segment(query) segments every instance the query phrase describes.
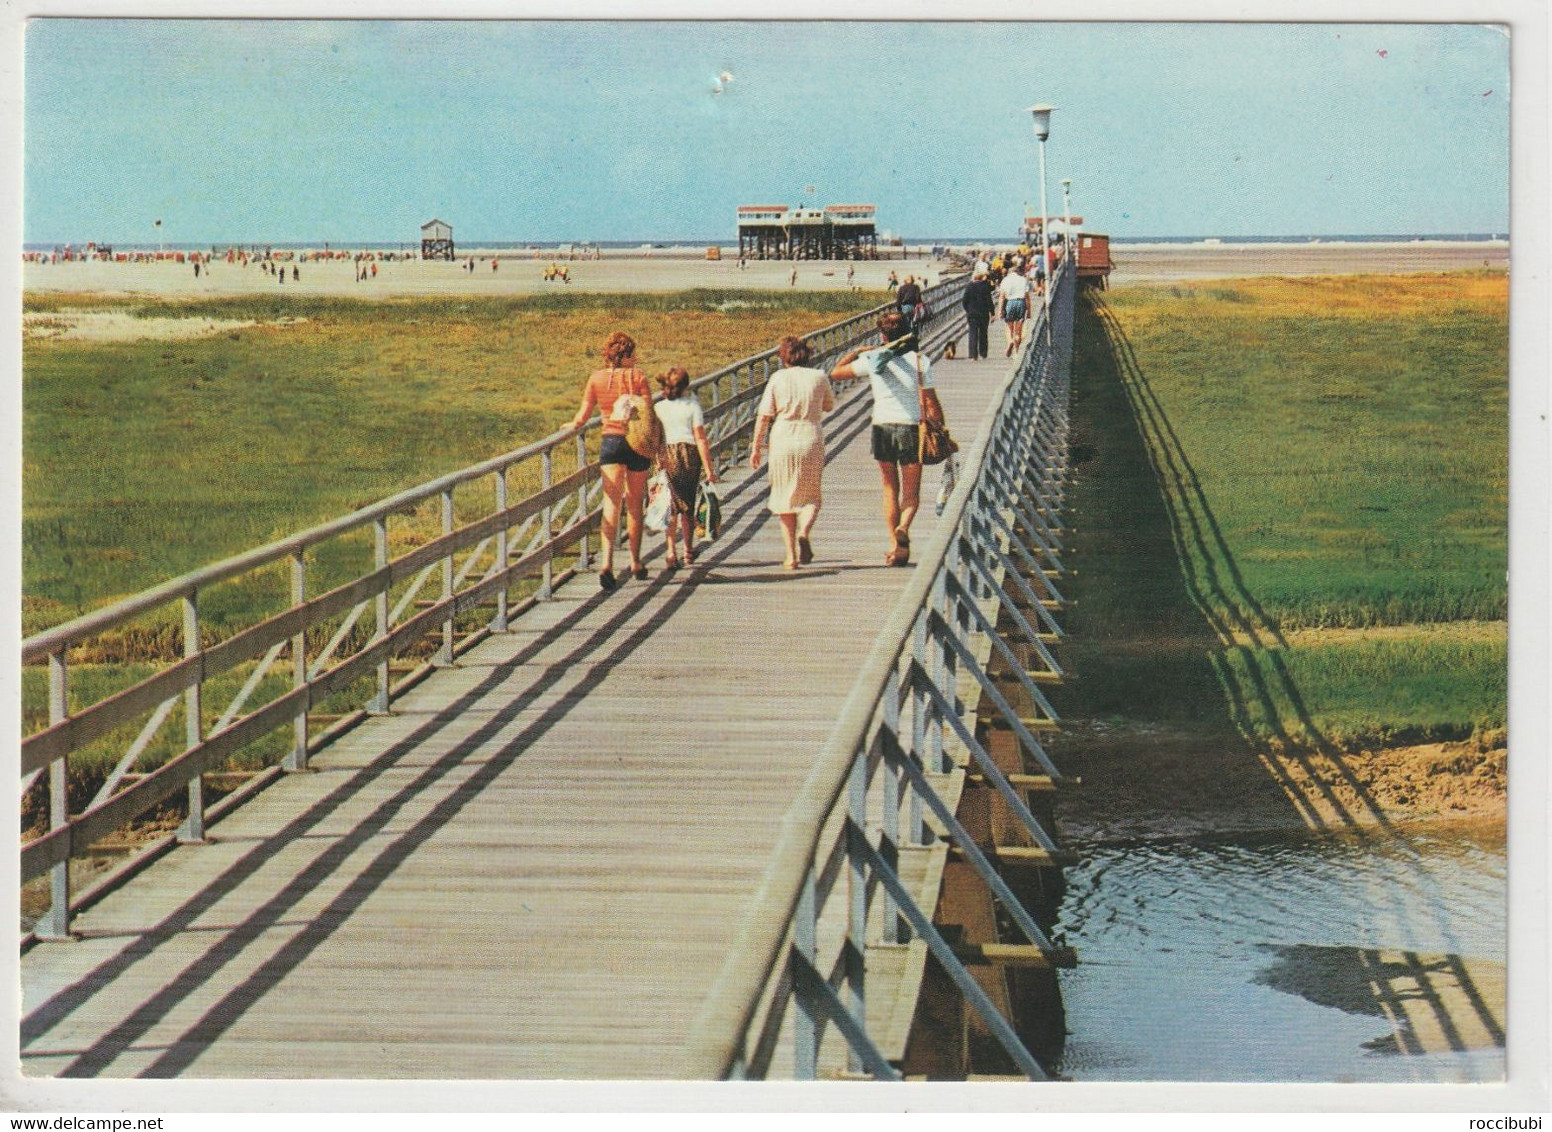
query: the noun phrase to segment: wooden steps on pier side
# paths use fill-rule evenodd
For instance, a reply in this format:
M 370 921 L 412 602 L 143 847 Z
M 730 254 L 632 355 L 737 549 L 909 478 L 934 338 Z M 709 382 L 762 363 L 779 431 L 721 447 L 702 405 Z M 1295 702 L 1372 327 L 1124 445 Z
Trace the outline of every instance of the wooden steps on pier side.
M 1048 953 L 1031 944 L 981 943 L 954 946 L 955 955 L 968 966 L 984 965 L 1047 970 L 1073 968 L 1078 963 L 1073 949 L 1064 947 Z

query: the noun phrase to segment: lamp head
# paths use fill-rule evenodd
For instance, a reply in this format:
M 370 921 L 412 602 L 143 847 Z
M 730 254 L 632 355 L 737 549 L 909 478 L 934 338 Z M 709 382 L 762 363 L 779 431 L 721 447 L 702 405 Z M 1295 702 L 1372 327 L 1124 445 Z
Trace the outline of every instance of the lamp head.
M 1049 129 L 1050 115 L 1056 107 L 1042 104 L 1029 107 L 1029 111 L 1032 115 L 1035 135 L 1039 141 L 1045 141 L 1049 135 Z

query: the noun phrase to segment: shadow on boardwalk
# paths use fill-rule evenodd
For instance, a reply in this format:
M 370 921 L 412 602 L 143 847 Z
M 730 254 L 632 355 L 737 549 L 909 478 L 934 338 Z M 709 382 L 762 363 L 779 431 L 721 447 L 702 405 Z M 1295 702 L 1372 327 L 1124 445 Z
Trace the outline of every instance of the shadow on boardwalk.
M 694 586 L 671 586 L 661 572 L 652 583 L 607 599 L 618 606 L 608 618 L 584 634 L 575 627 L 596 603 L 586 600 L 551 629 L 538 634 L 508 661 L 493 666 L 473 688 L 449 703 L 338 786 L 253 845 L 208 884 L 110 958 L 31 1009 L 21 1021 L 22 1052 L 79 1012 L 90 1012 L 99 992 L 135 981 L 135 969 L 163 953 L 172 954 L 206 940 L 175 977 L 154 989 L 115 1025 L 72 1055 L 58 1077 L 90 1077 L 105 1073 L 128 1048 L 162 1051 L 137 1076 L 158 1078 L 180 1075 L 276 984 L 311 956 L 428 840 L 456 820 L 460 812 L 579 704 L 574 697 L 547 697 L 561 682 L 594 685 L 649 643 L 655 632 L 694 593 Z M 208 918 L 220 915 L 221 905 L 288 847 L 311 838 L 333 842 L 239 922 L 211 929 Z M 496 712 L 479 714 L 479 724 L 426 766 L 413 758 L 526 667 L 564 638 L 566 651 L 532 672 L 529 684 Z M 175 1041 L 158 1046 L 146 1044 L 148 1035 L 189 1003 L 209 997 L 213 988 L 225 989 Z M 324 827 L 383 783 L 408 773 L 410 777 L 339 834 Z M 240 957 L 269 931 L 305 924 L 250 972 L 239 969 Z M 707 556 L 712 567 L 761 531 L 750 523 L 714 544 Z M 765 503 L 759 492 L 749 492 L 727 515 L 733 521 Z M 543 708 L 515 733 L 510 728 L 537 706 Z M 319 911 L 302 907 L 335 892 Z M 404 814 L 423 814 L 403 827 Z

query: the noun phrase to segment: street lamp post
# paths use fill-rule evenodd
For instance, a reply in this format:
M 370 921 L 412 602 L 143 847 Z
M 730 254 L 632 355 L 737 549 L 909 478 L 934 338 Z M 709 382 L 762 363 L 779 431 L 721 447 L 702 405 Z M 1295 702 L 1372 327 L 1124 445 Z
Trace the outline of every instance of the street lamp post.
M 1070 178 L 1065 178 L 1061 181 L 1064 197 L 1065 225 L 1063 261 L 1071 258 L 1073 270 L 1076 271 L 1076 246 L 1073 225 L 1070 192 L 1072 182 Z
M 1041 233 L 1041 274 L 1046 279 L 1042 297 L 1048 344 L 1051 340 L 1050 317 L 1050 295 L 1051 287 L 1049 253 L 1048 218 L 1046 197 L 1045 142 L 1049 135 L 1050 116 L 1055 107 L 1043 103 L 1028 108 L 1032 115 L 1035 135 L 1039 143 L 1040 165 Z

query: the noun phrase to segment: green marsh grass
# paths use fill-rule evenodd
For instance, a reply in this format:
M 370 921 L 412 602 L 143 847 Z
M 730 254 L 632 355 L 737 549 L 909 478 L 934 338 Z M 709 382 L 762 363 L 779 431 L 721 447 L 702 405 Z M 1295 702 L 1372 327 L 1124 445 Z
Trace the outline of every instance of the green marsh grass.
M 638 340 L 640 365 L 652 376 L 676 363 L 699 375 L 772 347 L 784 334 L 809 332 L 881 303 L 883 295 L 696 291 L 666 294 L 359 300 L 298 295 L 186 300 L 117 296 L 27 295 L 25 311 L 65 323 L 74 311 L 111 310 L 134 317 L 210 320 L 225 328 L 198 339 L 92 342 L 33 338 L 24 343 L 23 631 L 29 635 L 193 569 L 339 516 L 435 477 L 540 439 L 571 419 L 606 335 L 621 328 Z M 76 709 L 131 685 L 182 653 L 181 616 L 174 605 L 70 652 L 70 696 Z M 280 563 L 200 593 L 200 616 L 206 644 L 283 610 L 290 602 L 289 564 Z M 308 588 L 314 595 L 369 569 L 373 554 L 371 530 L 361 530 L 308 551 Z M 143 719 L 72 757 L 72 806 L 82 803 L 136 735 Z M 434 498 L 390 523 L 390 555 L 418 546 L 441 529 L 440 504 Z M 489 514 L 494 507 L 494 483 L 487 477 L 454 492 L 455 522 Z M 137 764 L 145 770 L 181 749 L 184 731 L 180 703 Z M 254 668 L 251 662 L 205 685 L 208 727 Z M 45 673 L 24 672 L 25 730 L 47 723 Z M 260 683 L 248 711 L 291 687 L 285 657 Z M 513 502 L 540 487 L 537 460 L 511 471 L 507 486 Z M 274 761 L 290 741 L 284 728 L 243 754 L 244 763 Z M 308 655 L 313 659 L 343 622 L 342 616 L 309 630 Z M 354 653 L 373 632 L 370 613 L 349 631 L 339 655 Z M 552 474 L 559 478 L 574 470 L 575 455 L 557 451 Z M 339 695 L 316 709 L 324 715 L 358 705 Z M 440 597 L 440 575 L 434 571 L 418 599 Z M 459 617 L 466 629 L 490 615 L 474 609 Z M 391 589 L 390 606 L 407 597 L 408 579 Z M 487 548 L 475 565 L 475 575 L 494 558 Z M 429 642 L 406 660 L 424 659 L 435 645 Z M 514 600 L 533 590 L 533 582 L 514 587 Z
M 1504 726 L 1506 686 L 1507 446 L 1507 281 L 1501 273 L 1247 280 L 1115 290 L 1080 312 L 1074 379 L 1074 557 L 1073 666 L 1083 677 L 1057 703 L 1075 717 L 1168 722 L 1294 747 L 1458 737 Z
M 27 311 L 116 308 L 144 316 L 261 322 L 192 340 L 95 343 L 29 339 L 24 345 L 23 632 L 30 634 L 200 566 L 343 514 L 426 480 L 538 439 L 569 420 L 605 336 L 619 328 L 635 337 L 649 375 L 679 363 L 697 375 L 770 347 L 784 334 L 817 329 L 879 302 L 873 293 L 807 294 L 695 291 L 683 293 L 361 301 L 341 298 L 261 296 L 199 301 L 29 294 Z

